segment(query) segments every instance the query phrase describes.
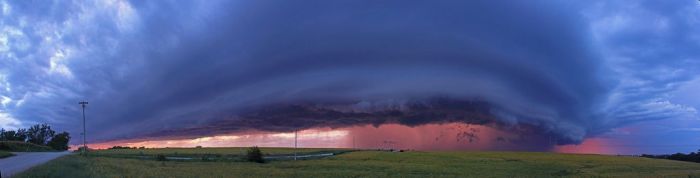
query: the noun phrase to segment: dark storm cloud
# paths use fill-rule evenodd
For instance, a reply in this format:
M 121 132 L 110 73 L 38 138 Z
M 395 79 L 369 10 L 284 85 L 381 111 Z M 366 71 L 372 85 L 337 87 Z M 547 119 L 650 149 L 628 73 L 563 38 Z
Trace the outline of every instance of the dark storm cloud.
M 500 113 L 508 113 L 519 122 L 535 122 L 555 132 L 563 132 L 580 123 L 588 111 L 581 111 L 597 99 L 604 86 L 596 80 L 596 55 L 588 50 L 584 38 L 586 26 L 573 16 L 568 16 L 565 10 L 537 11 L 531 7 L 514 4 L 498 6 L 482 2 L 464 3 L 452 2 L 430 3 L 410 3 L 388 2 L 377 4 L 361 2 L 256 3 L 244 2 L 224 6 L 244 8 L 199 19 L 204 28 L 181 29 L 191 37 L 179 41 L 188 43 L 176 45 L 166 53 L 152 55 L 146 65 L 154 67 L 136 74 L 143 84 L 136 83 L 135 92 L 127 92 L 121 105 L 131 105 L 130 112 L 123 112 L 117 117 L 124 122 L 144 123 L 141 128 L 125 125 L 136 130 L 155 128 L 169 129 L 219 123 L 224 118 L 235 120 L 258 119 L 240 115 L 246 109 L 264 108 L 269 105 L 317 102 L 335 105 L 339 103 L 354 104 L 362 102 L 390 102 L 394 100 L 413 100 L 440 95 L 463 100 L 479 97 L 498 106 Z M 264 122 L 254 127 L 293 127 L 308 120 L 326 117 L 320 114 L 317 118 L 277 118 L 285 121 Z M 573 133 L 571 140 L 583 138 L 586 128 L 574 128 L 580 133 Z M 546 119 L 556 120 L 565 124 L 552 123 Z M 548 8 L 544 5 L 529 4 L 535 7 Z M 430 119 L 438 121 L 444 118 L 435 117 Z
M 629 122 L 665 118 L 679 112 L 674 108 L 644 115 L 626 116 L 658 93 L 641 91 L 636 98 L 610 98 L 620 93 L 626 76 L 618 76 L 617 66 L 610 66 L 599 48 L 606 45 L 643 45 L 616 34 L 598 42 L 594 37 L 607 34 L 589 26 L 590 21 L 602 19 L 580 15 L 589 5 L 543 1 L 497 3 L 492 1 L 443 1 L 437 2 L 375 1 L 250 1 L 164 2 L 146 1 L 130 2 L 117 1 L 108 3 L 80 4 L 55 4 L 48 9 L 48 14 L 30 11 L 21 11 L 31 17 L 64 25 L 48 23 L 37 28 L 60 31 L 60 35 L 25 33 L 30 46 L 25 51 L 28 63 L 15 62 L 23 56 L 3 57 L 3 64 L 18 66 L 5 69 L 13 90 L 3 94 L 14 98 L 6 109 L 11 116 L 25 123 L 50 122 L 67 129 L 77 130 L 77 100 L 89 99 L 89 130 L 96 140 L 104 140 L 150 136 L 189 135 L 200 136 L 252 129 L 283 131 L 322 126 L 340 127 L 358 124 L 400 123 L 410 125 L 455 121 L 479 124 L 496 124 L 504 127 L 526 125 L 538 128 L 540 133 L 555 135 L 561 144 L 575 142 Z M 21 28 L 21 18 L 3 18 L 3 22 Z M 691 46 L 684 53 L 687 59 L 698 59 Z M 46 36 L 57 38 L 60 44 L 46 40 Z M 12 5 L 14 14 L 24 6 Z M 662 80 L 650 79 L 661 84 L 670 83 Z M 621 104 L 625 109 L 608 103 Z M 35 30 L 25 26 L 25 31 Z

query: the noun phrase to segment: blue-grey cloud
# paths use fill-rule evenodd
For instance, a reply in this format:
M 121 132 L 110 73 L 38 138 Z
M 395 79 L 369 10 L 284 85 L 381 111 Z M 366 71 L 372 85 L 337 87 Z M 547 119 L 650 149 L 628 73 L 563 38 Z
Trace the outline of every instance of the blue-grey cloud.
M 81 3 L 62 1 L 35 6 L 33 2 L 3 2 L 0 71 L 0 94 L 6 98 L 1 110 L 0 121 L 7 127 L 16 127 L 37 122 L 47 122 L 78 133 L 80 114 L 77 100 L 89 99 L 88 122 L 93 141 L 178 134 L 209 135 L 254 128 L 281 131 L 310 127 L 392 122 L 407 124 L 454 121 L 497 125 L 506 129 L 522 125 L 537 128 L 539 133 L 553 135 L 562 143 L 574 143 L 586 138 L 630 123 L 686 116 L 695 109 L 668 102 L 665 95 L 697 76 L 698 56 L 698 5 L 695 1 L 614 3 L 607 2 L 579 3 L 540 1 L 498 3 L 489 1 L 451 1 L 427 2 L 385 1 L 381 2 L 349 1 L 222 1 L 190 2 L 120 1 Z

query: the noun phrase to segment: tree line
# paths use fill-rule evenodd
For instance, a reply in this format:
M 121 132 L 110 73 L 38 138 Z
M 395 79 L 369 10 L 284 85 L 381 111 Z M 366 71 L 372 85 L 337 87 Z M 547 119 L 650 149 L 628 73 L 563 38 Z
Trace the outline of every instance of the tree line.
M 642 154 L 641 157 L 653 158 L 664 159 L 676 160 L 680 161 L 684 161 L 695 162 L 700 163 L 700 150 L 697 151 L 699 152 L 692 152 L 688 154 L 680 153 L 671 154 L 657 155 Z
M 119 146 L 114 146 L 110 148 L 107 149 L 146 149 L 145 146 L 137 147 L 120 146 Z
M 30 143 L 38 145 L 47 146 L 52 148 L 56 150 L 65 150 L 69 149 L 68 144 L 71 138 L 68 132 L 63 132 L 56 134 L 56 131 L 52 130 L 48 124 L 37 124 L 27 128 L 22 128 L 15 130 L 5 130 L 4 128 L 0 128 L 0 141 L 16 141 Z

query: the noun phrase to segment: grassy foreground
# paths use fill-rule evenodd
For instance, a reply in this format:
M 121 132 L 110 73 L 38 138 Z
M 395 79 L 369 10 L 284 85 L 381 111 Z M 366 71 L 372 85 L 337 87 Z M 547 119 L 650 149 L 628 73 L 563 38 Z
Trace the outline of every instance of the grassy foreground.
M 112 152 L 131 152 L 136 150 L 107 150 L 86 158 L 78 155 L 69 155 L 23 172 L 15 177 L 563 177 L 689 177 L 700 176 L 700 164 L 694 163 L 634 157 L 521 152 L 408 152 L 356 151 L 325 158 L 299 161 L 273 161 L 264 164 L 230 161 L 169 161 L 161 162 L 152 160 L 103 156 Z M 219 154 L 231 154 L 238 153 L 240 149 L 200 148 L 199 152 L 191 150 L 178 150 L 182 153 L 192 151 L 196 153 L 220 151 Z M 288 153 L 288 149 L 268 149 L 262 151 Z M 174 150 L 154 149 L 148 152 L 167 153 Z M 318 150 L 304 150 L 313 152 Z
M 0 150 L 0 158 L 4 158 L 9 157 L 15 155 L 13 154 L 12 153 Z

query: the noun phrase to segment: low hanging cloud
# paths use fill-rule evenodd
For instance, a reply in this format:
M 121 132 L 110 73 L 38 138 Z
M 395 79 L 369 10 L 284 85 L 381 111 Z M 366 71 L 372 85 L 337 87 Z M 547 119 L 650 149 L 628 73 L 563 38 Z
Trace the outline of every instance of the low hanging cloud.
M 2 75 L 0 94 L 10 99 L 0 111 L 9 113 L 6 117 L 24 124 L 47 122 L 78 133 L 80 114 L 77 100 L 88 99 L 88 132 L 98 141 L 144 137 L 203 136 L 253 129 L 285 131 L 324 126 L 339 127 L 363 124 L 401 123 L 407 125 L 453 122 L 496 125 L 505 129 L 521 125 L 536 128 L 538 134 L 552 135 L 561 143 L 578 143 L 584 139 L 630 123 L 675 117 L 692 117 L 695 108 L 676 105 L 665 100 L 664 95 L 697 75 L 698 48 L 696 31 L 697 21 L 682 21 L 682 15 L 697 15 L 698 5 L 694 1 L 656 7 L 654 1 L 629 4 L 598 2 L 587 4 L 541 1 L 497 3 L 490 1 L 443 1 L 437 2 L 371 1 L 236 1 L 176 2 L 122 1 L 83 3 L 58 1 L 35 7 L 29 2 L 3 2 L 3 32 L 0 41 Z M 659 18 L 659 28 L 630 29 L 637 25 L 646 25 L 639 14 Z M 618 8 L 629 8 L 629 14 L 610 14 Z M 657 44 L 669 45 L 659 49 Z

